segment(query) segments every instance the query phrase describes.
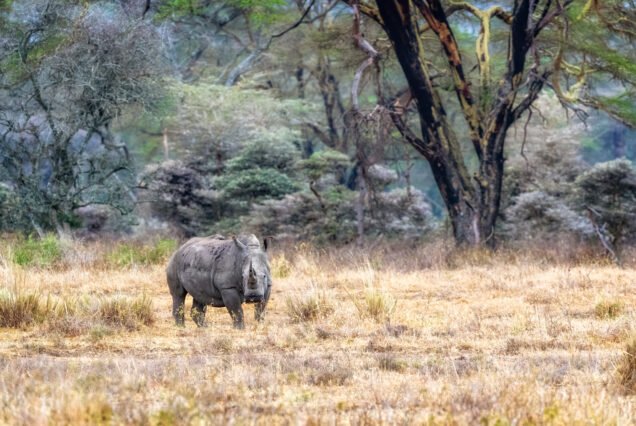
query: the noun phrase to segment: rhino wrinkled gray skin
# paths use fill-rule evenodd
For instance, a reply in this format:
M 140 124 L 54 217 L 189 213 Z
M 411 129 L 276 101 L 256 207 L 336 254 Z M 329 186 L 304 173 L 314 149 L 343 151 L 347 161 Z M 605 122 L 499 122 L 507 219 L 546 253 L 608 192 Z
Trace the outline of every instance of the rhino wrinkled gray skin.
M 193 321 L 200 327 L 205 325 L 205 315 L 208 304 L 214 307 L 227 307 L 235 328 L 244 328 L 242 303 L 256 303 L 255 315 L 256 321 L 261 321 L 271 292 L 270 270 L 266 251 L 268 246 L 265 240 L 262 248 L 257 238 L 253 234 L 230 239 L 217 235 L 208 237 L 192 238 L 183 245 L 172 255 L 166 271 L 168 284 L 173 300 L 173 315 L 177 325 L 184 326 L 184 303 L 186 295 L 190 294 L 193 298 L 191 314 Z

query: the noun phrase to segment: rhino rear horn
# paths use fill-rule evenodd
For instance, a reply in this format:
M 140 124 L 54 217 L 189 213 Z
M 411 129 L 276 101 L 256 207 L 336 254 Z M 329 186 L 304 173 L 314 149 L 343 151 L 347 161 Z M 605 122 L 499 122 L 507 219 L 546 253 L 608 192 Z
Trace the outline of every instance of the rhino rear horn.
M 233 236 L 232 238 L 235 243 L 239 248 L 243 250 L 247 249 L 247 246 L 240 241 L 236 236 Z

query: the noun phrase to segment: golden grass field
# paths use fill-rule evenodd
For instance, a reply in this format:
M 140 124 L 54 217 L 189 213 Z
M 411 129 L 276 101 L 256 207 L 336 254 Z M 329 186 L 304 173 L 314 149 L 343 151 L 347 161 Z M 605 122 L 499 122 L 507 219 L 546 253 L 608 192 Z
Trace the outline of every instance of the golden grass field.
M 488 424 L 635 424 L 636 398 L 620 379 L 636 323 L 636 270 L 599 261 L 563 262 L 535 256 L 471 253 L 456 255 L 435 252 L 435 247 L 364 254 L 354 249 L 323 251 L 305 248 L 270 253 L 275 285 L 265 321 L 256 325 L 251 304 L 246 307 L 246 330 L 233 330 L 226 309 L 208 309 L 209 328 L 197 329 L 188 314 L 185 329 L 174 327 L 163 263 L 147 266 L 114 267 L 85 260 L 93 248 L 89 245 L 76 250 L 76 260 L 50 268 L 18 267 L 5 256 L 0 263 L 1 292 L 37 295 L 45 317 L 18 326 L 0 328 L 0 424 L 264 424 Z M 126 301 L 113 314 L 103 307 L 112 300 Z M 120 323 L 110 317 L 133 315 L 136 308 L 143 313 Z

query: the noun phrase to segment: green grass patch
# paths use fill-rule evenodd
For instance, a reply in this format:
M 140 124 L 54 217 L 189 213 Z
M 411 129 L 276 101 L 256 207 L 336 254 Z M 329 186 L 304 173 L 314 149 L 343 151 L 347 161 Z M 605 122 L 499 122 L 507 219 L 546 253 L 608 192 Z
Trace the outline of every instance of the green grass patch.
M 62 258 L 63 253 L 60 242 L 54 235 L 48 235 L 41 239 L 30 237 L 25 240 L 19 241 L 13 246 L 12 261 L 18 265 L 23 266 L 49 267 L 59 262 Z
M 107 256 L 107 263 L 112 266 L 120 267 L 145 266 L 158 264 L 166 262 L 170 256 L 177 248 L 177 241 L 172 239 L 161 239 L 152 245 L 144 245 L 129 243 L 122 243 L 116 246 Z

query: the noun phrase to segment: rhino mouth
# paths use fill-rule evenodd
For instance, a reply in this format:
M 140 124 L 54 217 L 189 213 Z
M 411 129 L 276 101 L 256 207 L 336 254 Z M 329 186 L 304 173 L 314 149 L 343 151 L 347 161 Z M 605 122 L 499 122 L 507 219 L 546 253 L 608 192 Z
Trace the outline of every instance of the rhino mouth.
M 263 298 L 262 296 L 247 296 L 245 299 L 245 303 L 249 303 L 247 304 L 253 303 L 257 303 L 262 302 Z

